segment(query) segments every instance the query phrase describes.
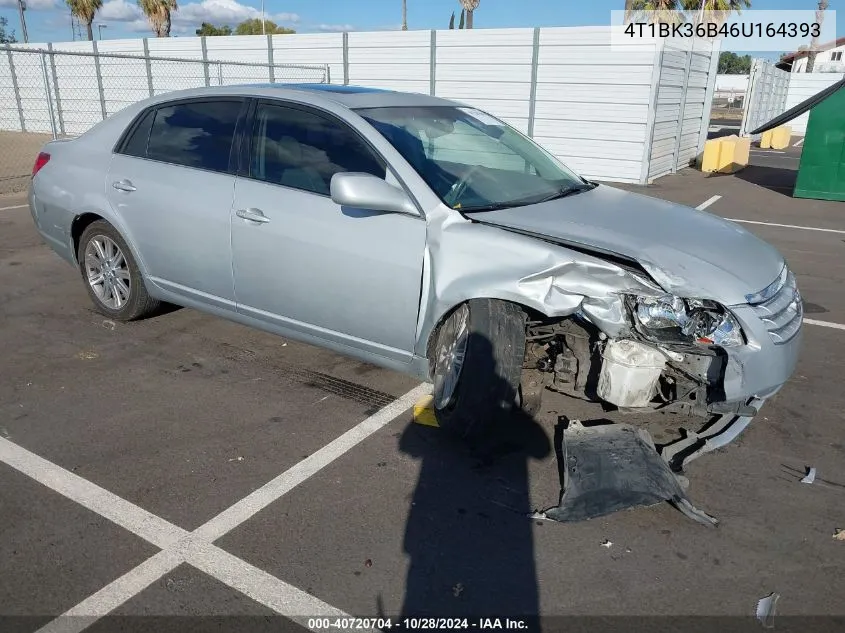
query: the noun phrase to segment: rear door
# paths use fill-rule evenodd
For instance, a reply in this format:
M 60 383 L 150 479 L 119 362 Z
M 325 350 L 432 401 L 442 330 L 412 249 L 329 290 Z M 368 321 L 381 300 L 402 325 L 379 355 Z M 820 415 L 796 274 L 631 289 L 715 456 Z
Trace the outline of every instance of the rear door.
M 391 180 L 383 160 L 347 122 L 320 110 L 279 101 L 258 101 L 251 127 L 245 130 L 248 141 L 248 173 L 237 179 L 232 217 L 232 250 L 238 311 L 276 325 L 400 361 L 409 359 L 414 345 L 419 304 L 427 224 L 422 217 L 341 207 L 329 196 L 331 177 L 337 172 L 363 172 Z
M 165 103 L 151 109 L 140 118 L 113 158 L 106 183 L 110 203 L 123 221 L 152 281 L 161 287 L 189 299 L 235 310 L 230 240 L 230 215 L 234 193 L 233 144 L 237 123 L 245 108 L 245 100 L 240 98 L 204 98 Z

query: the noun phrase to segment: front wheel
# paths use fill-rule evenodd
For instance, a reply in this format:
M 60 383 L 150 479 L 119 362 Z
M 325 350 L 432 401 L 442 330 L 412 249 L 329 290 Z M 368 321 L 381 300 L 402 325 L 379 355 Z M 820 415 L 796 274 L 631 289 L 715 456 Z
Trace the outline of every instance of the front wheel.
M 434 382 L 433 397 L 435 412 L 440 426 L 465 440 L 475 441 L 482 437 L 509 412 L 518 400 L 525 346 L 525 315 L 519 307 L 507 302 L 489 299 L 473 299 L 457 307 L 439 328 L 431 359 Z

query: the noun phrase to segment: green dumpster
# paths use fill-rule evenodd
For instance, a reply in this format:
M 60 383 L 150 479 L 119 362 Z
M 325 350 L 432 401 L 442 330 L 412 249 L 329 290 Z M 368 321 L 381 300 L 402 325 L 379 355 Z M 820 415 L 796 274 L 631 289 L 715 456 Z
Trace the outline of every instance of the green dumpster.
M 793 197 L 840 201 L 845 201 L 845 78 L 792 108 L 776 118 L 751 132 L 757 134 L 784 124 L 809 110 L 809 118 L 804 140 Z

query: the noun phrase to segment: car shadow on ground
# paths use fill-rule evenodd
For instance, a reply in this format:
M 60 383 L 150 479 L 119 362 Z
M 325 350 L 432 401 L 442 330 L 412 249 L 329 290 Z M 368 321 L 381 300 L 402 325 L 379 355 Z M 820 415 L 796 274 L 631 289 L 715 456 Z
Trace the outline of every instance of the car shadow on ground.
M 404 551 L 410 558 L 401 617 L 488 617 L 492 614 L 502 614 L 532 622 L 538 617 L 539 603 L 532 528 L 528 463 L 533 459 L 543 459 L 552 454 L 550 435 L 529 415 L 517 409 L 507 414 L 485 437 L 483 444 L 472 447 L 439 428 L 410 424 L 399 439 L 400 451 L 421 461 L 419 478 L 412 496 L 403 545 Z M 487 339 L 476 349 L 487 349 L 484 360 L 473 364 L 474 370 L 495 373 L 495 366 Z M 508 397 L 516 396 L 508 385 Z

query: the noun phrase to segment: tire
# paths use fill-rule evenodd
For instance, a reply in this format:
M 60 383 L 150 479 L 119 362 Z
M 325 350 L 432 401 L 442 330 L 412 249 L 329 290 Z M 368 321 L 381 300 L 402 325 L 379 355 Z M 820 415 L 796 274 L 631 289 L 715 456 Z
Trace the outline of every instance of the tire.
M 142 275 L 126 242 L 115 228 L 105 220 L 98 220 L 86 227 L 80 239 L 77 257 L 79 267 L 85 286 L 97 312 L 114 320 L 126 322 L 138 319 L 151 314 L 159 308 L 160 302 L 148 294 Z M 100 280 L 97 284 L 94 280 Z
M 439 328 L 432 352 L 431 362 L 434 379 L 434 408 L 439 425 L 447 431 L 471 443 L 477 443 L 508 415 L 519 400 L 519 391 L 525 348 L 525 315 L 518 306 L 503 301 L 487 299 L 474 299 L 458 306 Z M 450 360 L 460 356 L 463 349 L 463 360 L 457 377 L 448 380 Z

